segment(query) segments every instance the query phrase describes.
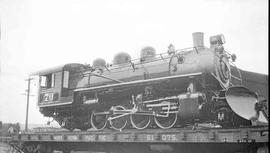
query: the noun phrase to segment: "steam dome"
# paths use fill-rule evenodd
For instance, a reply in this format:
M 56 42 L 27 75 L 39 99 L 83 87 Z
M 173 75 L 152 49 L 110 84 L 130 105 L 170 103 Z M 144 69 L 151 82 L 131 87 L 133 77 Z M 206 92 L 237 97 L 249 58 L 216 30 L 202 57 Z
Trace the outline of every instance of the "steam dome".
M 131 56 L 127 53 L 123 52 L 121 52 L 115 55 L 113 60 L 113 64 L 122 64 L 127 63 L 131 60 Z
M 106 61 L 105 60 L 101 58 L 98 58 L 94 60 L 93 63 L 92 67 L 95 68 L 101 67 L 105 67 L 106 63 Z
M 153 47 L 149 46 L 145 47 L 141 50 L 140 57 L 142 61 L 146 60 L 147 59 L 152 59 L 150 58 L 155 57 L 156 53 L 156 51 Z

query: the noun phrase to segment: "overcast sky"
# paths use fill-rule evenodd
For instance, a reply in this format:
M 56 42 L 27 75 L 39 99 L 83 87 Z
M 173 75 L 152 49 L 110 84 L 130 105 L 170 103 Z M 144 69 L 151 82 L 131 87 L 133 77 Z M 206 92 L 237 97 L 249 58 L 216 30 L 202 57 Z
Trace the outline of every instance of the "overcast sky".
M 27 87 L 25 80 L 30 73 L 41 69 L 72 62 L 87 63 L 91 63 L 95 58 L 102 57 L 108 62 L 112 61 L 113 55 L 121 51 L 128 52 L 134 58 L 138 58 L 140 49 L 149 45 L 155 48 L 158 53 L 164 52 L 169 44 L 173 43 L 177 49 L 192 47 L 192 32 L 205 32 L 205 45 L 209 47 L 209 36 L 221 33 L 225 35 L 226 42 L 225 47 L 226 50 L 237 55 L 237 60 L 236 65 L 242 69 L 260 73 L 268 74 L 268 0 L 168 0 L 164 1 L 160 0 L 83 0 L 0 0 L 1 29 L 0 52 L 0 120 L 7 122 L 19 122 L 24 123 L 25 118 L 26 96 L 22 95 Z M 36 97 L 32 96 L 30 102 L 29 123 L 45 123 L 46 121 L 38 111 L 36 104 Z

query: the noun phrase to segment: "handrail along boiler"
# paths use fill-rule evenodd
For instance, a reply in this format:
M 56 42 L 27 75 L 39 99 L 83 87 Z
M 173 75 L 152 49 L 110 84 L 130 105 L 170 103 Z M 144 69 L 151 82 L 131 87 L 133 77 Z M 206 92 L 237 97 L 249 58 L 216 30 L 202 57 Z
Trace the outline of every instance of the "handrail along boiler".
M 51 117 L 58 122 L 61 126 L 70 130 L 77 128 L 83 130 L 91 128 L 98 130 L 109 128 L 120 130 L 127 128 L 143 129 L 148 128 L 158 128 L 167 129 L 197 123 L 211 123 L 225 127 L 244 126 L 251 125 L 251 118 L 258 118 L 258 109 L 254 108 L 258 102 L 258 98 L 255 93 L 241 85 L 242 81 L 241 75 L 239 71 L 235 66 L 231 66 L 236 56 L 225 51 L 223 45 L 225 42 L 223 34 L 210 37 L 210 48 L 204 47 L 203 36 L 202 32 L 193 33 L 193 47 L 179 50 L 175 50 L 173 45 L 169 45 L 167 53 L 157 54 L 154 48 L 150 47 L 146 47 L 141 50 L 141 57 L 132 61 L 130 57 L 127 53 L 120 53 L 116 55 L 111 65 L 106 63 L 103 59 L 96 59 L 92 66 L 80 64 L 67 64 L 63 66 L 34 73 L 40 77 L 38 105 L 42 114 L 47 117 Z M 239 105 L 245 105 L 245 112 L 238 108 Z

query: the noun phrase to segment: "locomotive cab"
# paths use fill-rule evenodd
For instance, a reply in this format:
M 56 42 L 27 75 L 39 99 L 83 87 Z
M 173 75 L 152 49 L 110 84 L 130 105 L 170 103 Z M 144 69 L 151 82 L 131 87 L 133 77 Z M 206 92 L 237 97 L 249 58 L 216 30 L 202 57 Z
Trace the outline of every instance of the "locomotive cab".
M 45 116 L 51 116 L 53 112 L 54 114 L 55 112 L 55 108 L 59 105 L 67 105 L 72 104 L 73 96 L 73 91 L 70 89 L 73 89 L 77 83 L 80 77 L 78 77 L 79 73 L 78 73 L 82 67 L 84 65 L 78 64 L 65 64 L 67 65 L 57 67 L 50 69 L 34 73 L 33 75 L 38 75 L 39 77 L 38 101 L 38 105 Z
M 62 80 L 63 77 L 63 80 L 66 84 L 68 81 L 68 71 L 60 71 L 56 72 L 49 72 L 46 74 L 40 75 L 39 82 L 39 99 L 38 103 L 40 107 L 44 107 L 54 105 L 60 102 L 61 102 L 61 95 L 62 89 L 64 85 L 61 80 Z
M 38 97 L 38 107 L 40 108 L 40 112 L 46 117 L 51 117 L 58 122 L 60 126 L 67 129 L 72 130 L 74 129 L 76 124 L 84 126 L 75 127 L 83 130 L 86 126 L 80 122 L 84 122 L 74 117 L 73 111 L 71 111 L 73 106 L 73 91 L 77 84 L 81 78 L 81 71 L 86 67 L 81 64 L 72 63 L 70 64 L 66 64 L 62 66 L 57 67 L 41 71 L 31 74 L 34 75 L 39 76 Z M 81 123 L 76 123 L 74 121 L 79 122 Z M 85 114 L 80 114 L 83 115 Z

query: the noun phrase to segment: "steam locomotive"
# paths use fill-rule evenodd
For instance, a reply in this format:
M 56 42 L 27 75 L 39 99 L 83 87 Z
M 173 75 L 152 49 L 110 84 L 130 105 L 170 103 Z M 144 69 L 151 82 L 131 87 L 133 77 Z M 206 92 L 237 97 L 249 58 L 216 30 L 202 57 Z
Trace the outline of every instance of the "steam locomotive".
M 157 54 L 154 48 L 149 46 L 142 49 L 140 58 L 134 60 L 126 53 L 120 53 L 115 56 L 112 64 L 108 64 L 102 59 L 97 59 L 93 62 L 92 66 L 74 63 L 50 69 L 37 72 L 32 75 L 39 75 L 39 91 L 38 104 L 40 111 L 44 116 L 53 118 L 62 127 L 71 130 L 76 129 L 86 130 L 92 128 L 96 130 L 102 130 L 106 128 L 111 128 L 117 130 L 122 130 L 125 128 L 134 128 L 140 130 L 148 128 L 159 128 L 166 129 L 198 123 L 210 123 L 225 127 L 247 126 L 252 124 L 251 119 L 253 118 L 258 119 L 259 104 L 257 94 L 245 87 L 241 85 L 241 74 L 235 66 L 232 66 L 236 56 L 225 51 L 223 45 L 225 41 L 223 34 L 210 37 L 210 48 L 204 47 L 203 34 L 202 32 L 193 33 L 193 40 L 194 46 L 191 48 L 176 50 L 172 44 L 168 48 L 167 53 Z

